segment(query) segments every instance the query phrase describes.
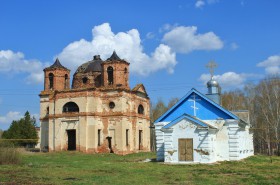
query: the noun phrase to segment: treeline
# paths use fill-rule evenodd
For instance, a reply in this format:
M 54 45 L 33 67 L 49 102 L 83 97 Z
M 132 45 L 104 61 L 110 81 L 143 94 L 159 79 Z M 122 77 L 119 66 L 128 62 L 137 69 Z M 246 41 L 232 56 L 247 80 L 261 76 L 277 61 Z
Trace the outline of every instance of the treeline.
M 38 141 L 38 135 L 36 129 L 36 120 L 33 116 L 31 119 L 31 117 L 28 111 L 27 111 L 24 116 L 24 117 L 18 120 L 14 120 L 11 124 L 8 130 L 3 132 L 2 135 L 2 139 L 7 142 L 12 143 L 18 146 L 22 146 L 26 147 L 28 146 L 30 147 L 36 145 Z
M 257 84 L 247 84 L 242 90 L 238 90 L 226 92 L 222 95 L 222 106 L 230 110 L 240 110 L 244 109 L 249 110 L 250 115 L 251 131 L 254 135 L 254 143 L 255 153 L 258 153 L 272 155 L 280 155 L 280 77 L 279 76 L 275 77 L 270 77 L 265 79 L 261 81 Z

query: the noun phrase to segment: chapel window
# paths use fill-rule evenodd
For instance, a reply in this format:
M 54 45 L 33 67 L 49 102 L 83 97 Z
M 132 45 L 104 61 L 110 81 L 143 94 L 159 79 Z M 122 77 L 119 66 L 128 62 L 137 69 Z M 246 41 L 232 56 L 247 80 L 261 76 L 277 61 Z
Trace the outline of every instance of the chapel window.
M 144 109 L 143 105 L 140 104 L 138 107 L 138 114 L 144 114 Z
M 127 68 L 125 68 L 124 71 L 124 73 L 127 73 Z
M 54 77 L 53 73 L 49 73 L 49 88 L 52 89 L 53 89 L 53 85 Z
M 107 69 L 108 79 L 108 84 L 111 85 L 113 84 L 113 67 L 109 66 Z
M 79 112 L 79 108 L 77 104 L 73 102 L 70 102 L 66 103 L 63 107 L 63 111 L 64 113 L 71 112 Z

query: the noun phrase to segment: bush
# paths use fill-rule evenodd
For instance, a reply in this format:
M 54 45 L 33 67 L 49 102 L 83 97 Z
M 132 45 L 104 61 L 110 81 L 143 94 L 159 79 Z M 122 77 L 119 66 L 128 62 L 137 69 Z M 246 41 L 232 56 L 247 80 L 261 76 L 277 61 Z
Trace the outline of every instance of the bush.
M 15 146 L 11 143 L 3 141 L 0 141 L 0 165 L 3 164 L 17 164 L 21 162 L 21 156 L 19 152 Z

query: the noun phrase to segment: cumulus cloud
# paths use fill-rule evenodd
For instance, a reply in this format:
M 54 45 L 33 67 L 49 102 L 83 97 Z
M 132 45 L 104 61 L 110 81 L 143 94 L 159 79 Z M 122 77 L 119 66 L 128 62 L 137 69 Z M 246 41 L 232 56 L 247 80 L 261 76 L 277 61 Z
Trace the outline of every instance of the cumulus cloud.
M 250 77 L 256 76 L 252 74 L 240 74 L 233 72 L 227 72 L 221 75 L 214 75 L 213 78 L 218 81 L 221 87 L 226 89 L 229 88 L 235 88 L 242 87 L 247 79 Z M 201 81 L 205 84 L 211 79 L 211 78 L 210 74 L 202 74 L 199 79 Z
M 191 52 L 195 50 L 218 50 L 222 48 L 223 48 L 223 43 L 217 35 L 212 32 L 208 32 L 203 34 L 198 34 L 197 31 L 197 27 L 195 26 L 186 27 L 184 26 L 177 26 L 170 31 L 166 33 L 163 37 L 162 41 L 172 48 L 175 52 L 183 53 L 187 53 Z
M 171 73 L 173 72 L 173 69 L 176 64 L 176 54 L 171 49 L 168 45 L 161 44 L 156 48 L 154 52 L 149 55 L 143 52 L 143 47 L 141 44 L 141 40 L 140 35 L 137 29 L 132 29 L 126 32 L 120 32 L 116 33 L 112 32 L 111 28 L 108 22 L 100 25 L 96 26 L 92 29 L 92 40 L 88 41 L 84 39 L 78 40 L 71 43 L 63 49 L 61 53 L 58 54 L 59 59 L 68 67 L 73 70 L 83 63 L 90 60 L 93 55 L 99 54 L 103 60 L 108 58 L 115 49 L 120 58 L 126 59 L 130 64 L 130 68 L 131 72 L 136 73 L 142 75 L 148 75 L 149 73 L 164 69 Z
M 272 75 L 280 74 L 280 56 L 278 55 L 274 55 L 269 57 L 265 60 L 257 64 L 258 67 L 264 67 L 267 74 Z
M 10 74 L 19 73 L 27 73 L 28 75 L 26 79 L 27 84 L 28 83 L 39 83 L 43 82 L 43 67 L 44 69 L 43 63 L 37 60 L 29 60 L 25 59 L 24 54 L 20 52 L 14 52 L 10 50 L 0 50 L 0 73 L 6 73 Z

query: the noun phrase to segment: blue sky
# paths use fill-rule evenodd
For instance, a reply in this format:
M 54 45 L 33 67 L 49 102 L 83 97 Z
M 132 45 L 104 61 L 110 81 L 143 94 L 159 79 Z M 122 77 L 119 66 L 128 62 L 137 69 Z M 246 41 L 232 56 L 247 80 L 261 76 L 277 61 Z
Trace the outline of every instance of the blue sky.
M 137 83 L 144 83 L 152 102 L 156 102 L 159 97 L 166 101 L 173 97 L 181 97 L 193 87 L 202 92 L 206 92 L 205 82 L 210 78 L 209 73 L 205 66 L 210 60 L 215 60 L 218 65 L 214 76 L 220 83 L 223 90 L 241 88 L 248 82 L 256 83 L 267 75 L 279 74 L 280 58 L 280 27 L 279 23 L 280 13 L 280 2 L 276 0 L 177 0 L 130 1 L 126 0 L 80 1 L 68 0 L 62 1 L 3 0 L 1 2 L 0 21 L 0 129 L 7 129 L 13 119 L 19 119 L 26 110 L 37 117 L 39 113 L 39 99 L 38 95 L 43 88 L 43 68 L 53 63 L 57 56 L 63 65 L 71 69 L 72 75 L 79 65 L 91 59 L 93 55 L 100 54 L 104 60 L 115 50 L 121 58 L 127 59 L 130 63 L 130 85 L 132 89 Z

